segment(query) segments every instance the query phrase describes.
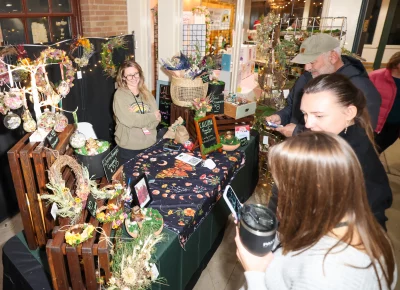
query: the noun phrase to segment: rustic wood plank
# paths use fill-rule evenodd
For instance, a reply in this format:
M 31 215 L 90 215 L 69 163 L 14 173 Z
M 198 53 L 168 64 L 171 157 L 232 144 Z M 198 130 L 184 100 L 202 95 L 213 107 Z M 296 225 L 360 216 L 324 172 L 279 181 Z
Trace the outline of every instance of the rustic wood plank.
M 48 190 L 46 184 L 48 181 L 46 170 L 47 170 L 44 158 L 42 154 L 44 146 L 44 142 L 41 142 L 34 150 L 32 154 L 38 184 L 39 194 L 47 194 Z M 50 235 L 54 227 L 55 223 L 54 219 L 51 215 L 50 210 L 51 206 L 44 200 L 41 201 L 42 205 L 44 222 L 45 222 L 45 227 L 46 239 Z
M 46 245 L 46 236 L 42 220 L 41 212 L 37 195 L 38 191 L 35 180 L 35 174 L 32 167 L 32 161 L 31 157 L 32 152 L 36 147 L 38 143 L 28 143 L 25 147 L 21 149 L 20 154 L 20 159 L 26 188 L 30 207 L 33 224 L 38 244 L 40 247 Z
M 49 265 L 51 273 L 53 286 L 55 290 L 69 290 L 69 285 L 66 268 L 65 261 L 65 257 L 61 250 L 61 246 L 64 241 L 65 231 L 58 231 L 55 235 L 54 239 L 48 241 L 47 243 L 46 250 L 48 258 Z
M 25 146 L 25 142 L 29 139 L 30 134 L 26 134 L 23 138 L 14 145 L 7 153 L 10 169 L 19 207 L 24 228 L 24 231 L 28 246 L 32 250 L 36 249 L 38 245 L 36 239 L 33 226 L 29 212 L 29 208 L 27 202 L 26 196 L 25 194 L 26 190 L 23 178 L 22 171 L 19 159 L 19 153 L 21 149 Z
M 75 290 L 80 290 L 85 288 L 82 276 L 79 256 L 76 247 L 68 246 L 66 248 L 66 254 L 67 258 L 70 277 L 72 289 Z

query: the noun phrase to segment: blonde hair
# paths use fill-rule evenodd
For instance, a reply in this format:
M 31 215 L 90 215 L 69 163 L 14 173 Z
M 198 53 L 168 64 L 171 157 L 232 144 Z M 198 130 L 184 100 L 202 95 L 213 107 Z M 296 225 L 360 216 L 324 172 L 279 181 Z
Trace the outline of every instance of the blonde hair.
M 147 99 L 151 94 L 150 92 L 144 83 L 144 78 L 143 71 L 140 65 L 136 62 L 132 60 L 125 60 L 121 65 L 119 68 L 116 79 L 118 86 L 124 88 L 128 88 L 125 78 L 125 77 L 124 73 L 126 68 L 132 67 L 136 68 L 139 74 L 139 78 L 140 78 L 138 86 L 139 92 L 143 99 Z

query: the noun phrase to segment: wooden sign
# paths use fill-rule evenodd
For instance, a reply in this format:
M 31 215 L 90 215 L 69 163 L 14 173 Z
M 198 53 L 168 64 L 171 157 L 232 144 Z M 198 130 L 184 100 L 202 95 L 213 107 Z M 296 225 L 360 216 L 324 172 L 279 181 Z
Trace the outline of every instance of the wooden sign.
M 161 121 L 167 123 L 165 124 L 170 125 L 171 108 L 172 100 L 170 92 L 170 83 L 165 81 L 162 81 L 158 80 L 157 82 L 157 86 L 156 99 L 161 115 Z
M 54 149 L 57 145 L 59 143 L 59 139 L 56 132 L 55 132 L 53 128 L 46 137 L 47 141 L 48 141 L 50 146 Z
M 96 199 L 94 198 L 92 194 L 91 194 L 88 196 L 87 203 L 86 207 L 87 209 L 93 217 L 96 217 L 97 205 Z
M 216 121 L 214 116 L 212 114 L 200 119 L 195 120 L 196 131 L 201 153 L 203 159 L 206 159 L 206 155 L 212 152 L 217 150 L 222 153 L 222 145 L 220 142 L 220 138 L 218 132 Z
M 111 182 L 112 178 L 112 177 L 119 167 L 119 163 L 118 158 L 119 147 L 117 145 L 106 157 L 102 159 L 102 163 L 108 182 Z

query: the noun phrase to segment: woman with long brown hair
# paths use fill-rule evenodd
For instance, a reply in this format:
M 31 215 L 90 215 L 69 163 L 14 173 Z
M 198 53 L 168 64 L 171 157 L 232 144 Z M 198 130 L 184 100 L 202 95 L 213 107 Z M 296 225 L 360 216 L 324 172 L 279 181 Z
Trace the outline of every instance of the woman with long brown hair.
M 156 128 L 161 120 L 161 115 L 156 103 L 155 99 L 147 88 L 144 83 L 144 77 L 142 69 L 139 64 L 132 60 L 126 60 L 120 67 L 117 74 L 117 79 L 118 88 L 114 96 L 113 109 L 116 119 L 115 141 L 119 147 L 119 159 L 121 165 L 133 158 L 143 150 L 149 147 L 155 143 L 157 133 Z
M 243 246 L 237 233 L 235 240 L 238 247 L 237 254 L 244 268 L 248 290 L 277 289 L 364 289 L 394 289 L 397 279 L 393 251 L 388 237 L 377 222 L 369 208 L 364 183 L 363 173 L 356 155 L 347 142 L 335 134 L 319 132 L 305 132 L 271 148 L 269 155 L 269 163 L 271 172 L 279 191 L 278 212 L 281 217 L 278 236 L 282 247 L 264 257 L 258 257 L 250 254 Z
M 300 108 L 304 115 L 305 123 L 305 127 L 313 131 L 322 131 L 337 134 L 347 141 L 355 152 L 363 170 L 364 177 L 367 195 L 370 207 L 375 217 L 385 230 L 387 218 L 384 211 L 392 205 L 392 194 L 387 175 L 374 146 L 374 135 L 367 110 L 366 99 L 363 93 L 353 85 L 347 77 L 339 74 L 331 74 L 327 75 L 321 75 L 313 79 L 305 86 Z

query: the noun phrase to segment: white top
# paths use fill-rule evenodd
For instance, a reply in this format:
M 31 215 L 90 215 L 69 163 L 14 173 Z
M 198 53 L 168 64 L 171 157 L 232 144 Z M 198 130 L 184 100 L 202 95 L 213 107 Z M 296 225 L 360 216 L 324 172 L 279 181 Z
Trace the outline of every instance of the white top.
M 247 285 L 245 285 L 240 289 L 255 290 L 277 290 L 294 289 L 298 290 L 305 289 L 312 289 L 337 290 L 341 289 L 352 290 L 372 290 L 379 289 L 378 281 L 375 274 L 372 266 L 366 269 L 358 269 L 354 267 L 365 267 L 371 263 L 369 256 L 353 247 L 343 243 L 339 245 L 324 258 L 327 250 L 337 243 L 337 239 L 325 235 L 318 243 L 309 249 L 303 252 L 299 251 L 292 252 L 285 255 L 282 254 L 282 249 L 278 249 L 274 254 L 274 258 L 268 267 L 266 273 L 250 271 L 245 273 Z M 378 272 L 381 278 L 382 289 L 388 289 L 378 264 Z M 397 269 L 395 269 L 393 282 L 390 289 L 394 289 L 397 281 Z

